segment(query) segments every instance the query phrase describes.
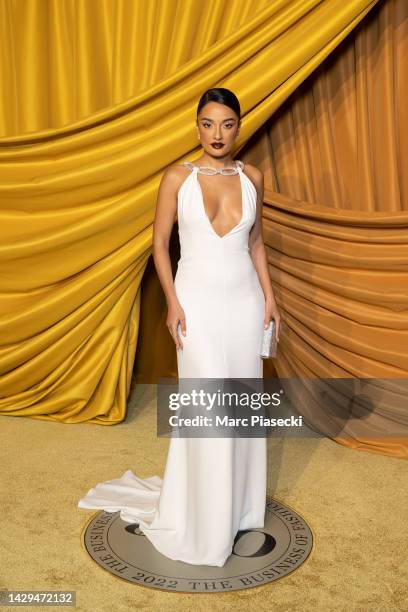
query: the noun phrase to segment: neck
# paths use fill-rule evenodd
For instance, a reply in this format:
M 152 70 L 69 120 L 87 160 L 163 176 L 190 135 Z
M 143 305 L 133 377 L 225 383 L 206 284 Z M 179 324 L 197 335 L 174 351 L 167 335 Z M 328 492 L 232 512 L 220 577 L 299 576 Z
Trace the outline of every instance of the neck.
M 235 165 L 234 159 L 229 155 L 222 156 L 218 157 L 214 157 L 210 155 L 205 154 L 196 161 L 202 165 L 206 165 L 211 166 L 215 168 L 219 168 L 230 167 Z

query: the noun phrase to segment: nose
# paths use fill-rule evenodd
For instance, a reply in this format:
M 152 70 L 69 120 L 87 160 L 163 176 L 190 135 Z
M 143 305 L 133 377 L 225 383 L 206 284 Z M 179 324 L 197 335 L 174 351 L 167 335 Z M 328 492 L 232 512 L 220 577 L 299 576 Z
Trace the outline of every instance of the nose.
M 215 128 L 214 139 L 216 140 L 220 140 L 221 138 L 221 129 L 220 127 L 216 128 L 218 127 Z

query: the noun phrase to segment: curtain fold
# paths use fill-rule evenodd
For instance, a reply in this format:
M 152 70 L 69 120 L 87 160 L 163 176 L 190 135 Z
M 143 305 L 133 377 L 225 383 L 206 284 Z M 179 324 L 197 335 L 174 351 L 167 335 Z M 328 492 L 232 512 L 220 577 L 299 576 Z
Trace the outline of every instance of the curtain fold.
M 0 228 L 0 413 L 73 423 L 85 421 L 110 425 L 124 420 L 140 315 L 140 284 L 151 250 L 155 198 L 163 169 L 198 151 L 194 128 L 196 103 L 204 90 L 215 85 L 232 88 L 242 102 L 243 120 L 238 150 L 375 5 L 377 0 L 276 0 L 272 2 L 230 2 L 200 4 L 167 0 L 163 2 L 74 3 L 70 2 L 2 2 L 1 9 L 3 68 L 0 79 L 4 93 L 0 113 Z
M 407 458 L 408 454 L 408 187 L 404 164 L 408 156 L 406 61 L 408 49 L 408 4 L 403 0 L 388 0 L 377 5 L 353 32 L 285 102 L 246 146 L 245 157 L 264 169 L 267 184 L 263 213 L 264 235 L 273 285 L 285 322 L 276 369 L 280 378 L 334 379 L 353 378 L 356 382 L 345 390 L 336 383 L 332 397 L 333 405 L 342 405 L 342 417 L 333 418 L 330 403 L 320 401 L 310 393 L 288 386 L 294 405 L 315 429 L 347 446 Z M 364 395 L 371 399 L 357 417 L 345 409 L 353 400 L 359 379 L 364 379 Z

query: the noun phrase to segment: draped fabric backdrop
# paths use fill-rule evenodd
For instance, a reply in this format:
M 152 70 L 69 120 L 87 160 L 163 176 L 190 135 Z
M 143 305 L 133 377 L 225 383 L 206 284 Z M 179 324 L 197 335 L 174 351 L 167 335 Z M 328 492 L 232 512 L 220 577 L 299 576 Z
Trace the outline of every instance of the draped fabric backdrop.
M 402 0 L 358 0 L 188 1 L 42 2 L 0 2 L 1 53 L 0 162 L 1 231 L 0 288 L 0 412 L 5 414 L 74 423 L 83 421 L 111 425 L 124 420 L 139 329 L 142 280 L 151 252 L 155 199 L 162 171 L 170 164 L 196 156 L 195 111 L 200 94 L 209 87 L 226 86 L 238 93 L 244 117 L 237 149 L 240 158 L 259 164 L 266 172 L 264 224 L 273 285 L 286 323 L 275 368 L 280 376 L 336 377 L 341 376 L 406 377 L 406 258 L 407 244 L 406 179 L 400 170 L 406 146 L 402 62 L 407 43 L 407 4 Z M 400 456 L 407 456 L 407 441 L 383 437 L 379 443 L 365 418 L 366 432 L 354 441 L 335 437 L 340 443 Z M 371 413 L 387 431 L 387 418 L 402 423 L 406 413 L 392 405 L 385 414 Z M 368 13 L 353 42 L 338 47 Z M 328 429 L 318 408 L 307 419 L 319 418 L 320 432 Z M 336 49 L 335 58 L 321 64 Z

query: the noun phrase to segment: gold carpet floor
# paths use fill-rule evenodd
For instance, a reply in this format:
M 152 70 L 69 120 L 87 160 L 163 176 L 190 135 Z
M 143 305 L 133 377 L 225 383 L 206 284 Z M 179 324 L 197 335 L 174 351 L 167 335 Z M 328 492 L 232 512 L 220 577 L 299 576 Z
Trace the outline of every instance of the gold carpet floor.
M 230 593 L 193 595 L 161 592 L 128 583 L 98 567 L 81 546 L 80 534 L 94 512 L 76 508 L 78 500 L 96 483 L 120 477 L 128 468 L 141 477 L 163 474 L 169 439 L 156 437 L 155 386 L 139 385 L 132 390 L 126 422 L 116 426 L 102 426 L 91 424 L 69 425 L 19 417 L 0 417 L 1 479 L 1 555 L 0 590 L 76 590 L 77 610 L 83 612 L 124 612 L 130 610 L 142 610 L 150 612 L 196 610 L 272 611 L 321 612 L 388 612 L 408 610 L 407 524 L 407 461 L 349 449 L 327 439 L 309 438 L 270 439 L 268 454 L 268 493 L 300 513 L 310 525 L 315 536 L 313 552 L 301 567 L 288 576 L 264 586 Z M 22 610 L 62 610 L 54 607 L 18 608 Z

